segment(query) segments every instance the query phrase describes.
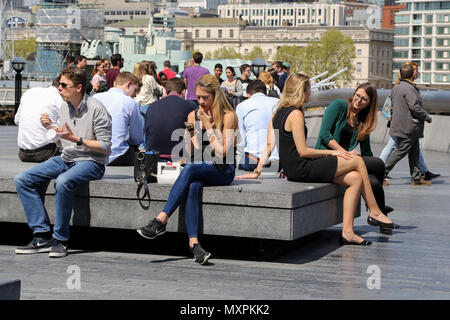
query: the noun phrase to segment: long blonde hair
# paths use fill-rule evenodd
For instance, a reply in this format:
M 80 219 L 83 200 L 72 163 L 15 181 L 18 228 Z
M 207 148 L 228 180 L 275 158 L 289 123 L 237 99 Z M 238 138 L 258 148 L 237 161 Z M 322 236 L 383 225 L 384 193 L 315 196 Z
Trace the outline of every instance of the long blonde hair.
M 414 70 L 417 70 L 418 68 L 418 64 L 415 62 L 409 61 L 405 63 L 404 64 L 404 65 L 408 65 L 412 66 Z M 397 78 L 395 82 L 395 84 L 398 84 L 402 78 L 401 79 L 401 75 L 399 71 L 398 74 Z
M 197 80 L 196 87 L 200 87 L 209 93 L 214 95 L 214 99 L 211 110 L 212 110 L 212 116 L 218 130 L 222 131 L 223 127 L 223 122 L 225 113 L 232 112 L 235 116 L 235 120 L 237 117 L 235 111 L 231 105 L 226 98 L 218 80 L 215 76 L 210 74 L 207 74 L 202 76 Z M 235 125 L 237 126 L 237 122 Z
M 269 72 L 265 71 L 263 71 L 259 73 L 258 78 L 259 79 L 264 82 L 264 84 L 268 85 L 271 90 L 273 89 L 274 82 L 272 76 Z
M 365 82 L 357 87 L 354 93 L 350 99 L 349 97 L 348 103 L 347 118 L 353 122 L 356 128 L 358 133 L 357 138 L 358 141 L 362 141 L 374 131 L 376 127 L 377 123 L 377 90 L 375 86 L 369 82 Z M 357 91 L 362 88 L 370 99 L 369 106 L 360 111 L 358 115 L 355 113 L 353 105 L 353 98 Z
M 308 91 L 311 87 L 309 77 L 299 73 L 297 74 L 293 74 L 288 77 L 285 83 L 282 97 L 281 97 L 277 111 L 279 111 L 281 108 L 293 106 L 303 111 L 303 105 L 305 102 L 307 89 Z

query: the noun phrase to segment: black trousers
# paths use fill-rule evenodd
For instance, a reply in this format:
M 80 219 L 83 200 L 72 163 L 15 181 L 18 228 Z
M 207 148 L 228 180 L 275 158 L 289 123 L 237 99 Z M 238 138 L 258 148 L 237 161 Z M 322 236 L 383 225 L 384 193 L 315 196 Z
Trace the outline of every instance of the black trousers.
M 126 153 L 120 156 L 110 163 L 109 162 L 108 166 L 134 166 L 134 163 L 136 159 L 137 147 L 135 146 L 130 145 L 130 146 Z
M 385 196 L 383 188 L 383 183 L 385 171 L 385 164 L 380 158 L 376 157 L 366 156 L 362 156 L 363 159 L 366 165 L 369 176 L 371 186 L 377 203 L 381 211 L 384 212 L 385 210 Z
M 18 156 L 22 162 L 27 162 L 40 163 L 45 161 L 53 157 L 61 154 L 60 149 L 58 145 L 54 143 L 51 143 L 37 149 L 31 150 L 25 150 L 21 148 L 20 147 L 19 152 Z

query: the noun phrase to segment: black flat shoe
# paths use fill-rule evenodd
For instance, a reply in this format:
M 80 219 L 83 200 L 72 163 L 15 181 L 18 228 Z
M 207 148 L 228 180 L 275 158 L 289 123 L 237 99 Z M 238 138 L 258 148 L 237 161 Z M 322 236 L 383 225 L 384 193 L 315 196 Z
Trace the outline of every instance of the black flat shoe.
M 387 205 L 385 205 L 385 209 L 383 210 L 383 214 L 387 215 L 386 216 L 393 211 L 395 210 L 391 207 Z
M 353 242 L 351 242 L 346 239 L 341 235 L 339 235 L 339 241 L 341 245 L 352 245 L 367 246 L 372 244 L 372 242 L 367 240 L 363 240 L 363 241 L 359 243 Z
M 383 228 L 384 229 L 388 228 L 391 229 L 396 229 L 401 227 L 394 223 L 384 223 L 380 221 L 373 218 L 369 215 L 367 219 L 368 224 L 374 226 L 379 226 Z

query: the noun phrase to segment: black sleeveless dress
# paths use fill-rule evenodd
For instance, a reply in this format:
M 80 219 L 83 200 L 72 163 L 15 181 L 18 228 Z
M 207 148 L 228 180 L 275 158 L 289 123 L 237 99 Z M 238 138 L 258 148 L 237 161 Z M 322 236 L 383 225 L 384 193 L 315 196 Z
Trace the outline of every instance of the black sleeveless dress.
M 279 132 L 279 138 L 276 142 L 279 154 L 280 161 L 284 171 L 289 181 L 304 182 L 320 182 L 324 183 L 333 181 L 337 167 L 337 156 L 330 156 L 316 159 L 302 158 L 297 151 L 292 132 L 289 132 L 284 129 L 286 120 L 291 112 L 298 109 L 294 107 L 285 107 L 277 111 L 273 119 L 273 128 Z M 305 124 L 305 139 L 307 136 L 307 128 Z

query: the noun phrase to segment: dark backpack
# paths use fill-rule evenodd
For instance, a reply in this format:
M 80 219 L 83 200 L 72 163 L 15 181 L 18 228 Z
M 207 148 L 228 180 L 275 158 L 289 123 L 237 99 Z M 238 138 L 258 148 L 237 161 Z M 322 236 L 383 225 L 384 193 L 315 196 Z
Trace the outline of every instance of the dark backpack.
M 279 98 L 279 96 L 276 90 L 270 89 L 268 89 L 268 93 L 267 96 L 277 98 Z

